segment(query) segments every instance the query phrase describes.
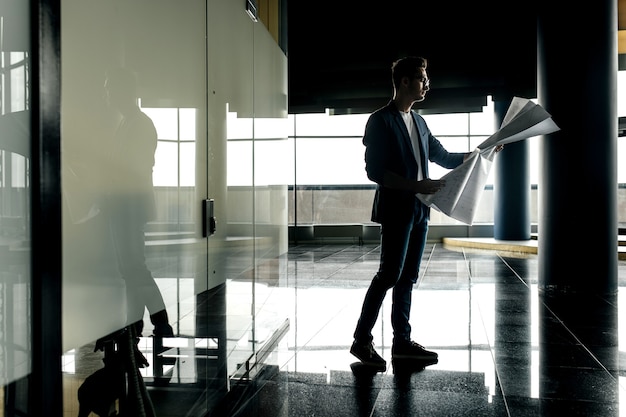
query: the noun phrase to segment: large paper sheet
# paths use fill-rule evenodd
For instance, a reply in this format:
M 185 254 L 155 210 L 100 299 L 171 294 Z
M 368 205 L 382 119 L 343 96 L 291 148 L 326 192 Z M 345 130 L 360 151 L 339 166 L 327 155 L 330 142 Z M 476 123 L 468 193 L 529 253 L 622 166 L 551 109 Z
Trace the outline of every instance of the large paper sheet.
M 499 145 L 503 145 L 532 137 L 551 133 L 560 130 L 547 111 L 540 106 L 527 99 L 514 97 L 511 103 L 499 130 L 480 144 L 465 161 L 462 165 L 449 172 L 440 179 L 445 180 L 445 184 L 436 194 L 418 194 L 418 198 L 425 204 L 453 218 L 469 225 L 473 223 L 474 215 L 479 203 L 496 153 L 495 148 Z

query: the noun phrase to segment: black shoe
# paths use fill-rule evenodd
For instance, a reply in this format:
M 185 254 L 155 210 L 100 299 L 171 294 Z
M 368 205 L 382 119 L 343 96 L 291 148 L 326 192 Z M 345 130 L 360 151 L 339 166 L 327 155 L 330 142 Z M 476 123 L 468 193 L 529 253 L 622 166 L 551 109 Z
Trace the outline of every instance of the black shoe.
M 431 361 L 438 360 L 438 354 L 434 352 L 426 350 L 424 347 L 413 341 L 408 341 L 404 342 L 394 343 L 392 347 L 392 359 L 405 359 L 423 361 Z
M 386 370 L 386 361 L 375 351 L 372 343 L 361 344 L 354 342 L 351 347 L 350 353 L 359 359 L 363 364 L 379 369 L 383 371 Z

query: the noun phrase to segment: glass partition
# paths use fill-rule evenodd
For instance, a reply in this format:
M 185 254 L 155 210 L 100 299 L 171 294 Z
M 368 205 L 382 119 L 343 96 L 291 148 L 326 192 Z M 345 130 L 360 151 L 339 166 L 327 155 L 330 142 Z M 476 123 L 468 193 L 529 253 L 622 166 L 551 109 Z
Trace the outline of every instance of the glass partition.
M 31 272 L 30 243 L 31 201 L 30 197 L 31 135 L 31 99 L 30 8 L 28 2 L 0 1 L 0 261 L 0 389 L 3 396 L 1 415 L 16 415 L 28 411 L 28 377 L 32 371 Z
M 235 384 L 249 377 L 248 372 L 285 321 L 254 303 L 268 296 L 265 283 L 259 284 L 260 269 L 269 266 L 275 271 L 287 249 L 286 178 L 273 161 L 277 155 L 284 154 L 286 113 L 286 58 L 264 27 L 254 23 L 244 11 L 244 5 L 224 0 L 199 1 L 121 0 L 110 2 L 63 0 L 62 52 L 63 86 L 62 118 L 64 217 L 64 306 L 64 380 L 67 393 L 66 412 L 87 408 L 103 380 L 110 377 L 139 383 L 127 386 L 125 399 L 109 406 L 122 413 L 138 405 L 155 409 L 158 416 L 202 416 L 222 403 Z
M 203 202 L 207 197 L 206 3 L 198 1 L 177 2 L 130 0 L 107 2 L 66 0 L 62 1 L 62 181 L 64 201 L 63 226 L 63 325 L 65 412 L 69 413 L 88 410 L 102 415 L 95 406 L 130 414 L 135 407 L 152 408 L 164 416 L 207 407 L 210 388 L 207 373 L 212 371 L 217 393 L 225 390 L 226 377 L 217 378 L 225 357 L 217 354 L 225 338 L 219 333 L 206 334 L 208 305 L 197 297 L 208 290 L 207 240 L 203 235 Z M 112 393 L 107 402 L 102 390 L 106 380 Z M 174 402 L 168 393 L 174 389 L 182 392 Z M 217 295 L 211 308 L 218 310 L 222 304 Z

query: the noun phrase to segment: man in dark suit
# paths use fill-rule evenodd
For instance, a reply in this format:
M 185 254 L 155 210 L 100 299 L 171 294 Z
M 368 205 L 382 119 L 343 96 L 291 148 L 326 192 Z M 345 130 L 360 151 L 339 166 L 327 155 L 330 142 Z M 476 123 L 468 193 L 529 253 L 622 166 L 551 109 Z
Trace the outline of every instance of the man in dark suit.
M 379 270 L 372 280 L 364 300 L 350 352 L 365 364 L 384 371 L 387 363 L 374 349 L 372 331 L 387 291 L 393 288 L 393 294 L 391 319 L 393 332 L 392 359 L 404 359 L 428 362 L 437 360 L 438 355 L 411 340 L 411 327 L 409 323 L 412 289 L 417 280 L 420 264 L 426 241 L 430 209 L 417 198 L 416 194 L 434 194 L 444 185 L 443 180 L 432 180 L 428 178 L 428 160 L 451 170 L 461 164 L 469 153 L 449 153 L 431 133 L 423 118 L 411 109 L 414 103 L 423 101 L 430 84 L 426 70 L 427 60 L 420 57 L 407 57 L 398 60 L 392 64 L 393 98 L 386 106 L 376 111 L 370 116 L 366 125 L 364 137 L 366 170 L 368 177 L 377 184 L 371 220 L 381 224 L 381 249 Z

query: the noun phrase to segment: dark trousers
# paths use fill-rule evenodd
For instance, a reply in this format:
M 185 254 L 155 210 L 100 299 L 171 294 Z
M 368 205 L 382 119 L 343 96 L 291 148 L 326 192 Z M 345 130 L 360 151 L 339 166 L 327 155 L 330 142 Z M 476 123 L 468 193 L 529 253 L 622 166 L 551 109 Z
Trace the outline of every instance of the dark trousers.
M 393 342 L 410 340 L 411 328 L 409 321 L 413 286 L 417 282 L 421 259 L 424 251 L 428 229 L 428 209 L 416 198 L 413 216 L 403 221 L 384 222 L 381 226 L 381 249 L 379 270 L 371 282 L 363 303 L 361 314 L 354 333 L 354 340 L 359 343 L 369 343 L 373 340 L 372 331 L 378 317 L 381 306 L 388 290 L 393 288 L 391 320 L 394 338 Z

